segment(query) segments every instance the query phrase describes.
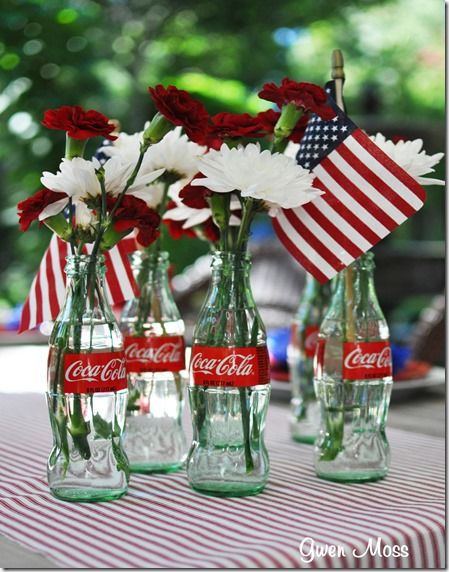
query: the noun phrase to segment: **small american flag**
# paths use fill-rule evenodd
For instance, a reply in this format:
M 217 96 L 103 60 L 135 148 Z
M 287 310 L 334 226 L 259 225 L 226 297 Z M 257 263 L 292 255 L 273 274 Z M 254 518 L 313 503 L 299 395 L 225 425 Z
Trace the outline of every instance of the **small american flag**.
M 64 270 L 66 262 L 66 258 L 70 253 L 70 245 L 54 234 L 41 262 L 40 266 L 22 310 L 21 320 L 18 331 L 20 333 L 36 327 L 43 322 L 55 320 L 64 301 L 66 289 L 66 276 Z M 106 294 L 111 305 L 119 304 L 137 295 L 138 291 L 127 255 L 138 247 L 134 236 L 130 235 L 121 240 L 115 247 L 104 253 L 106 266 L 105 285 Z M 91 250 L 93 245 L 86 246 L 87 255 Z
M 300 207 L 293 209 L 283 209 L 273 221 L 274 229 L 280 240 L 298 262 L 322 284 L 330 279 L 395 229 L 423 206 L 426 195 L 422 186 L 391 159 L 359 128 L 339 109 L 332 97 L 334 82 L 329 82 L 326 86 L 328 102 L 338 114 L 331 120 L 325 121 L 313 114 L 309 121 L 297 155 L 297 161 L 303 167 L 312 171 L 315 176 L 314 186 L 324 191 L 323 195 Z

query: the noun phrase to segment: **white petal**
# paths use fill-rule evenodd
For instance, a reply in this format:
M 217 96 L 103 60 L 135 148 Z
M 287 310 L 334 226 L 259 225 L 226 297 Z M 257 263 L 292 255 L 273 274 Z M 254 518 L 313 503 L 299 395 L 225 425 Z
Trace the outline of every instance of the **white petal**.
M 183 226 L 183 228 L 190 228 L 197 225 L 201 224 L 210 218 L 212 213 L 210 209 L 205 208 L 203 209 L 197 209 L 195 213 L 190 216 L 186 221 Z
M 47 206 L 43 209 L 39 215 L 39 220 L 41 221 L 52 216 L 59 214 L 65 208 L 69 201 L 68 197 L 59 200 Z

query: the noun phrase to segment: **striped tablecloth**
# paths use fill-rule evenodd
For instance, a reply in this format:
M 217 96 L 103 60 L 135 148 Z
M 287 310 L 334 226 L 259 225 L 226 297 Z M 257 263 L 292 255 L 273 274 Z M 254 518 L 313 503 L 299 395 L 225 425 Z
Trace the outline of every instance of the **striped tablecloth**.
M 44 397 L 36 394 L 2 394 L 0 401 L 0 533 L 66 568 L 273 568 L 332 567 L 433 568 L 444 567 L 444 441 L 440 439 L 397 430 L 389 430 L 393 461 L 390 474 L 384 481 L 359 485 L 334 484 L 316 478 L 312 468 L 312 447 L 291 442 L 288 435 L 286 406 L 271 404 L 266 432 L 271 461 L 270 483 L 264 493 L 255 497 L 227 499 L 205 497 L 190 491 L 184 472 L 158 476 L 133 475 L 128 495 L 118 501 L 98 504 L 66 503 L 54 499 L 46 489 L 45 464 L 50 447 L 51 439 Z M 312 545 L 316 556 L 311 559 Z

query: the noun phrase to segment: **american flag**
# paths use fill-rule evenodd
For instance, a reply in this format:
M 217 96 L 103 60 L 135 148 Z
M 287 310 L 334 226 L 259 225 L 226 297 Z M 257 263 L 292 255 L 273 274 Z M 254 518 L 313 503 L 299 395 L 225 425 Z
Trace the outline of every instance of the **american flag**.
M 280 240 L 298 262 L 322 284 L 330 279 L 395 229 L 423 206 L 426 195 L 422 186 L 391 159 L 359 128 L 338 107 L 332 97 L 334 82 L 329 82 L 326 86 L 328 102 L 337 113 L 333 120 L 325 121 L 313 114 L 309 121 L 296 158 L 301 166 L 312 171 L 315 176 L 314 186 L 325 193 L 309 203 L 294 209 L 283 209 L 273 221 L 274 229 Z
M 70 253 L 70 245 L 54 234 L 44 255 L 37 274 L 33 281 L 30 291 L 22 310 L 21 320 L 18 331 L 20 333 L 36 327 L 43 322 L 55 320 L 64 301 L 66 289 L 66 276 L 64 270 L 66 262 L 66 258 Z M 130 235 L 121 240 L 115 247 L 104 253 L 106 266 L 105 285 L 106 294 L 111 305 L 119 304 L 137 295 L 138 291 L 127 255 L 138 247 L 134 236 Z M 93 245 L 87 245 L 86 254 L 91 251 Z

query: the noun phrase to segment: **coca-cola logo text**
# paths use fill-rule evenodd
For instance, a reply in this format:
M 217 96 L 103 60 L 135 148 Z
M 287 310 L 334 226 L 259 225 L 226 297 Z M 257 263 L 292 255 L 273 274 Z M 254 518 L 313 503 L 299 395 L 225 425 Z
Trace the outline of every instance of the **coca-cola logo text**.
M 125 357 L 130 360 L 145 361 L 151 361 L 155 363 L 171 363 L 179 361 L 182 357 L 184 353 L 184 346 L 182 342 L 172 343 L 168 342 L 158 347 L 145 347 L 136 342 L 132 343 L 125 348 Z
M 167 371 L 178 372 L 185 369 L 185 345 L 183 336 L 157 336 L 141 337 L 125 336 L 125 353 L 128 371 L 132 373 L 155 372 Z
M 127 372 L 125 356 L 123 351 L 115 351 L 111 352 L 66 354 L 64 358 L 64 393 L 89 393 L 119 391 L 127 388 Z
M 219 376 L 223 375 L 242 376 L 247 376 L 254 373 L 254 369 L 253 364 L 255 356 L 246 356 L 236 353 L 231 354 L 221 359 L 209 359 L 201 353 L 197 353 L 194 357 L 191 365 L 193 373 L 202 373 L 206 375 L 215 375 Z
M 370 369 L 387 367 L 391 365 L 391 349 L 388 347 L 383 348 L 380 352 L 364 353 L 361 347 L 359 345 L 345 357 L 344 364 L 347 369 L 363 368 Z
M 392 376 L 392 358 L 390 346 L 388 341 L 375 341 L 373 342 L 344 342 L 343 347 L 343 377 L 350 380 L 365 379 L 373 379 Z
M 190 364 L 193 383 L 197 385 L 235 387 L 248 387 L 256 385 L 269 383 L 269 360 L 267 347 L 240 347 L 236 348 L 201 346 L 193 345 L 191 360 Z
M 74 362 L 68 366 L 65 372 L 65 380 L 68 382 L 76 382 L 80 380 L 84 380 L 92 382 L 101 381 L 103 382 L 116 381 L 126 376 L 126 371 L 125 360 L 115 358 L 110 360 L 105 365 L 94 365 L 88 364 L 86 365 L 80 360 Z

